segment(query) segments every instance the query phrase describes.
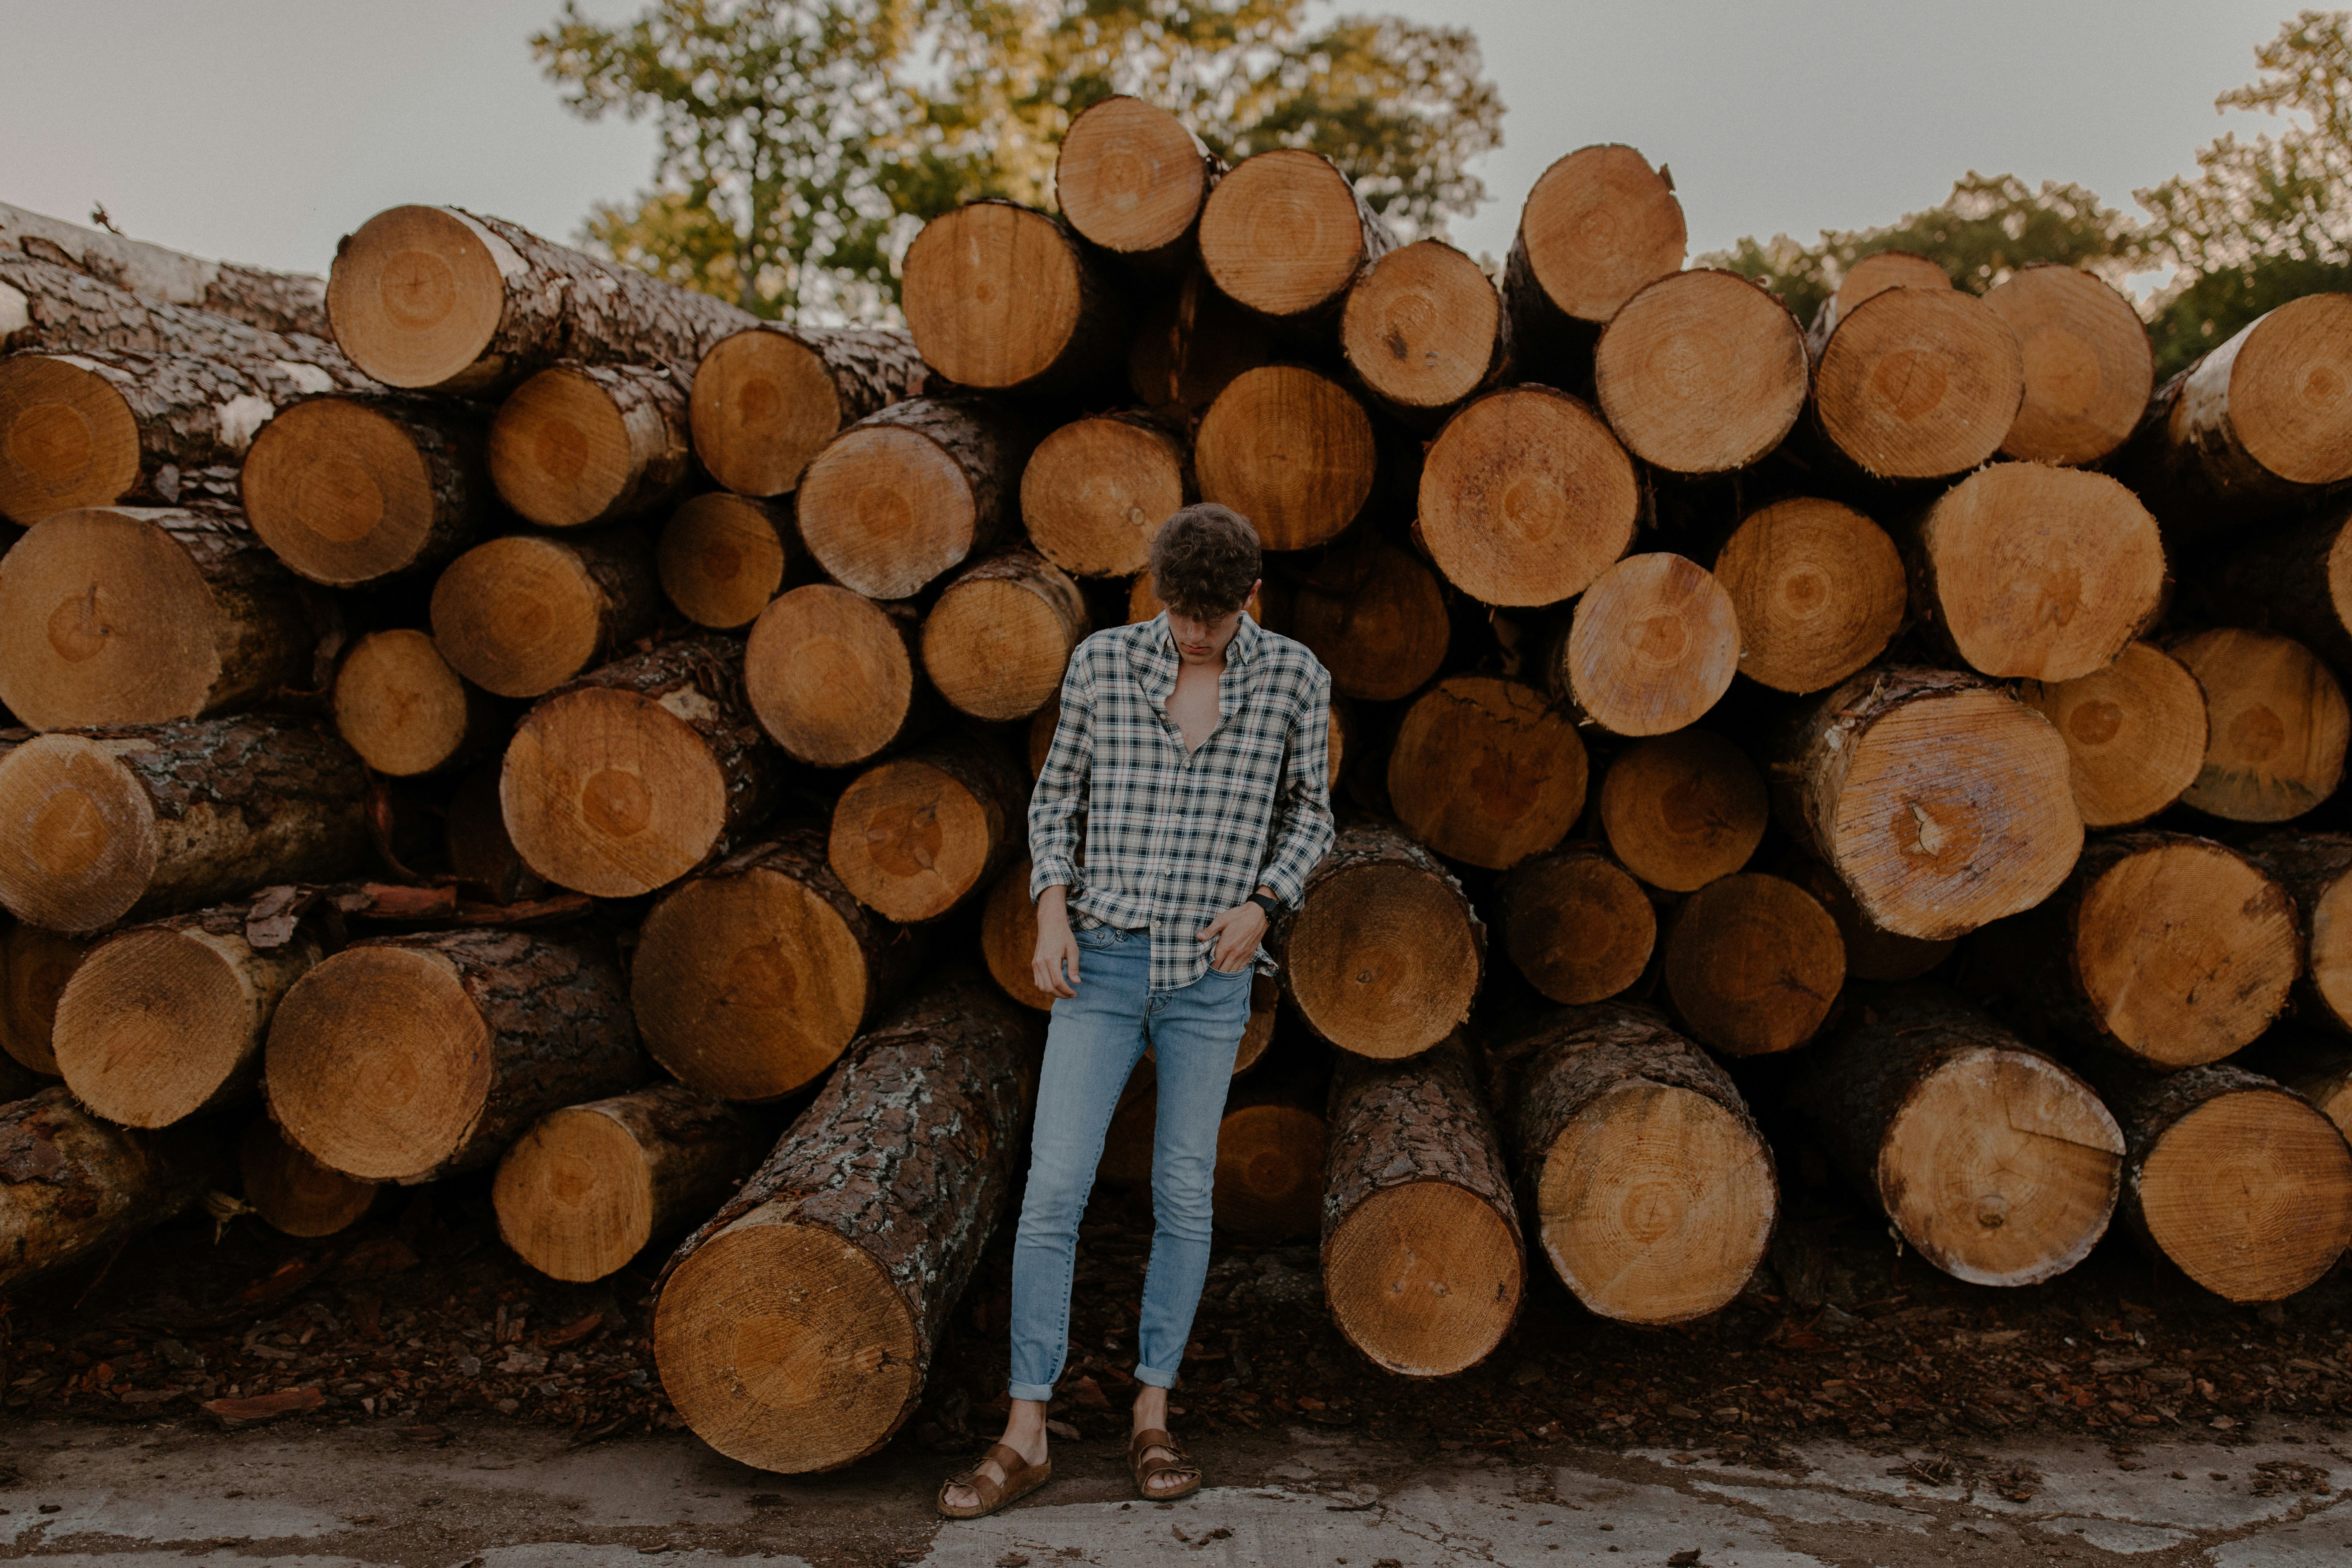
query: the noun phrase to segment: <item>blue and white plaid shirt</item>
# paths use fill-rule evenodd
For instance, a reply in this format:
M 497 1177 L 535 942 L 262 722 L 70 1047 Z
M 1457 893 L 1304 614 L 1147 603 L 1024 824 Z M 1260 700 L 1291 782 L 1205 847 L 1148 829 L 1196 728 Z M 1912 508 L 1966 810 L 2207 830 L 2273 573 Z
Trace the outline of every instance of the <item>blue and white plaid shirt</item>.
M 1334 832 L 1328 778 L 1329 677 L 1309 650 L 1243 617 L 1227 651 L 1218 690 L 1219 723 L 1208 740 L 1188 755 L 1181 729 L 1166 713 L 1181 661 L 1163 614 L 1153 620 L 1097 633 L 1076 648 L 1065 673 L 1058 727 L 1035 785 L 1029 810 L 1033 900 L 1051 886 L 1065 885 L 1076 921 L 1150 930 L 1150 988 L 1164 993 L 1191 984 L 1207 970 L 1213 944 L 1197 939 L 1199 930 L 1264 885 L 1287 907 L 1301 900 L 1306 877 L 1329 847 Z M 1262 973 L 1275 967 L 1261 947 L 1256 958 Z

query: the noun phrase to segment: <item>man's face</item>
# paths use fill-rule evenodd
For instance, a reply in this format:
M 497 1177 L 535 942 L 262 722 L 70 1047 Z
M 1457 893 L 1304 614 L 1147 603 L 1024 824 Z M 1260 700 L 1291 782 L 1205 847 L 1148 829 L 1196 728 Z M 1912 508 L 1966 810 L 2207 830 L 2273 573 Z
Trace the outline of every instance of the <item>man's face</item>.
M 1197 619 L 1171 607 L 1167 612 L 1171 634 L 1182 662 L 1193 664 L 1212 663 L 1221 657 L 1237 631 L 1244 610 L 1239 607 L 1213 620 Z M 1255 598 L 1259 584 L 1253 584 L 1245 603 Z

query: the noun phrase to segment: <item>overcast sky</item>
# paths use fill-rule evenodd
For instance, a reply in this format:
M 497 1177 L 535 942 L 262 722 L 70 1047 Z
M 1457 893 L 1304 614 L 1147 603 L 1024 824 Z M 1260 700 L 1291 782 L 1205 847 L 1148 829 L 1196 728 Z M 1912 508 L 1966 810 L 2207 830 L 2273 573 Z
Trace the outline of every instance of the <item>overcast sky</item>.
M 1906 0 L 1734 0 L 1638 5 L 1569 0 L 1369 0 L 1346 7 L 1470 25 L 1507 106 L 1504 145 L 1481 169 L 1494 200 L 1454 236 L 1471 251 L 1506 249 L 1526 190 L 1551 158 L 1596 141 L 1629 142 L 1673 168 L 1697 253 L 1738 238 L 1878 224 L 1939 200 L 1965 171 L 2079 181 L 2130 211 L 2129 192 L 2192 167 L 2194 151 L 2229 123 L 2211 108 L 2217 93 L 2252 79 L 2252 52 L 2290 12 L 2284 0 L 1980 0 L 1969 8 Z M 322 273 L 339 237 L 386 205 L 423 201 L 474 206 L 568 238 L 593 199 L 624 197 L 648 182 L 654 141 L 647 126 L 575 121 L 532 65 L 524 39 L 553 15 L 556 0 L 0 0 L 0 200 L 81 222 L 100 200 L 127 233 L 206 256 Z M 628 16 L 629 0 L 588 0 L 591 15 Z

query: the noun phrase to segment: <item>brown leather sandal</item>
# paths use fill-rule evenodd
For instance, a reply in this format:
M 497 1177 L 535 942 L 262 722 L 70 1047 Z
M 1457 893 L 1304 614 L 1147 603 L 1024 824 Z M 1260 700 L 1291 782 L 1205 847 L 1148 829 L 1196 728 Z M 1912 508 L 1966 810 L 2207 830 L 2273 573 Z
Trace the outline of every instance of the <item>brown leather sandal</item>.
M 1132 1436 L 1127 1458 L 1139 1494 L 1150 1501 L 1171 1501 L 1197 1493 L 1202 1483 L 1202 1472 L 1165 1428 L 1150 1428 Z M 1155 1489 L 1147 1483 L 1167 1473 L 1190 1476 L 1189 1483 L 1170 1489 Z M 1177 1456 L 1173 1460 L 1162 1458 L 1145 1458 L 1144 1455 L 1152 1448 L 1164 1448 Z
M 1028 1495 L 1052 1478 L 1051 1460 L 1032 1467 L 1016 1450 L 1002 1442 L 992 1445 L 974 1466 L 942 1483 L 936 1500 L 939 1514 L 949 1519 L 974 1519 L 986 1516 Z M 978 1505 L 952 1505 L 946 1499 L 946 1490 L 960 1486 L 971 1488 L 982 1500 Z M 982 1473 L 982 1466 L 992 1460 L 996 1461 L 1005 1475 L 1002 1482 Z

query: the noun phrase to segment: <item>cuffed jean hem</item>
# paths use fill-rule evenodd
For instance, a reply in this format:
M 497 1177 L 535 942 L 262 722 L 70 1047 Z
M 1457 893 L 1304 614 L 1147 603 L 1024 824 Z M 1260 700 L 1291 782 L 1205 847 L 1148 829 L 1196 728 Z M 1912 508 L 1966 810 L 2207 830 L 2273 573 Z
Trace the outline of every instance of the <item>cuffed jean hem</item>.
M 1052 1400 L 1055 1391 L 1051 1385 L 1034 1384 L 1013 1382 L 1008 1384 L 1008 1396 L 1013 1399 L 1048 1403 Z
M 1165 1390 L 1171 1390 L 1175 1386 L 1178 1373 L 1172 1371 L 1162 1372 L 1139 1365 L 1133 1373 L 1136 1383 Z

